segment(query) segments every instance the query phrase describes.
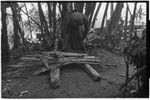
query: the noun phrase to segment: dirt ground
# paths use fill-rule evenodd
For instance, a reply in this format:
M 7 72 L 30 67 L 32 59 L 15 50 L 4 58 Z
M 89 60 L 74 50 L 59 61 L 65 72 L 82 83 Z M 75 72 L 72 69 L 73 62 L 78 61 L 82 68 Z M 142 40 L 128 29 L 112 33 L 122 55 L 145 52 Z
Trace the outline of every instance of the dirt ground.
M 123 57 L 119 56 L 116 55 L 112 53 L 102 49 L 96 49 L 92 51 L 94 55 L 95 55 L 101 59 L 107 64 L 112 64 L 112 66 L 104 66 L 92 65 L 95 70 L 100 74 L 102 78 L 101 81 L 97 82 L 94 81 L 87 72 L 84 71 L 80 66 L 72 65 L 65 66 L 61 68 L 60 73 L 60 78 L 61 84 L 60 88 L 54 89 L 50 88 L 49 73 L 47 72 L 43 73 L 37 76 L 32 75 L 35 70 L 35 69 L 26 70 L 26 71 L 22 73 L 19 77 L 13 78 L 7 78 L 2 80 L 2 97 L 7 98 L 58 98 L 106 98 L 113 98 L 122 97 L 122 93 L 118 90 L 121 85 L 125 80 L 125 65 Z M 136 71 L 131 66 L 130 75 L 131 75 Z M 132 84 L 134 83 L 133 81 Z

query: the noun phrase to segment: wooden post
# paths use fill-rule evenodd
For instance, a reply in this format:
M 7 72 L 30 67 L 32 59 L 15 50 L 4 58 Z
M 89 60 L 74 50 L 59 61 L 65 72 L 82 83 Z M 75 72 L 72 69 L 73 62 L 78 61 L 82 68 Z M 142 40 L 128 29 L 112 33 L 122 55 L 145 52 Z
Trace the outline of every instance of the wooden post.
M 59 79 L 60 74 L 60 70 L 56 65 L 54 69 L 53 67 L 50 72 L 50 75 L 51 87 L 55 89 L 60 87 L 60 77 Z
M 84 67 L 85 71 L 87 71 L 95 81 L 100 81 L 101 79 L 101 78 L 98 72 L 94 69 L 88 64 L 84 64 L 83 69 Z

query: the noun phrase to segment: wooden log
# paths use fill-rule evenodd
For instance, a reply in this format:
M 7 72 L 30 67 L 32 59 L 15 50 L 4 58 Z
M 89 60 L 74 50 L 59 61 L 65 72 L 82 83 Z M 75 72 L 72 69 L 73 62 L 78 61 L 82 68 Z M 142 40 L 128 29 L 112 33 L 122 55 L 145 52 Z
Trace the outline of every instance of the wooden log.
M 71 56 L 76 57 L 83 57 L 88 55 L 86 54 L 76 53 L 72 53 L 62 52 L 58 52 L 54 51 L 56 52 L 52 51 L 54 52 L 44 52 L 44 54 L 49 55 L 53 55 L 54 54 L 59 55 L 65 57 L 73 57 Z
M 61 63 L 67 62 L 74 63 L 83 63 L 96 64 L 102 64 L 102 61 L 98 59 L 88 58 L 76 58 L 70 57 L 66 57 L 64 58 L 60 58 L 59 61 Z
M 60 77 L 59 79 L 60 73 L 60 69 L 57 67 L 50 70 L 50 76 L 51 86 L 54 90 L 55 89 L 60 87 Z
M 88 64 L 82 64 L 84 65 L 83 68 L 84 68 L 86 72 L 88 72 L 95 81 L 100 81 L 101 79 L 101 78 L 98 72 L 94 69 Z
M 21 59 L 19 60 L 26 61 L 39 61 L 40 59 L 33 57 L 22 57 L 18 59 Z

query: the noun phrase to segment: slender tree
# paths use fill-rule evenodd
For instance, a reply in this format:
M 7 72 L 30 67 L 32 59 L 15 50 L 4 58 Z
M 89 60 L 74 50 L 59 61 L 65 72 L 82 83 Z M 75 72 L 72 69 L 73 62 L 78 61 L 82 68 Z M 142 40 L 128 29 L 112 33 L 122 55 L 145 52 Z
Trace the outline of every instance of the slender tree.
M 125 22 L 124 35 L 128 34 L 127 33 L 128 20 L 128 14 L 129 10 L 128 12 L 129 8 L 127 5 L 126 9 L 126 13 Z M 126 39 L 126 38 L 125 37 L 125 39 Z
M 40 18 L 41 23 L 42 23 L 44 31 L 46 34 L 50 34 L 50 31 L 49 33 L 47 22 L 45 18 L 44 13 L 40 4 L 39 2 L 38 5 Z
M 62 10 L 62 4 L 61 3 L 57 3 L 59 4 L 59 11 L 61 14 Z
M 113 3 L 109 3 L 111 4 L 110 7 L 110 15 L 112 18 L 114 10 L 114 6 Z
M 29 16 L 28 17 L 28 23 L 31 36 L 31 40 L 33 40 L 32 33 L 31 24 Z M 24 4 L 25 8 L 28 15 L 28 11 L 25 3 Z
M 133 14 L 131 17 L 130 30 L 129 31 L 130 35 L 130 39 L 128 43 L 129 43 L 129 50 L 131 50 L 131 44 L 132 46 L 131 41 L 132 33 L 134 29 L 134 22 L 136 13 L 137 3 L 135 3 Z M 126 65 L 126 82 L 129 78 L 129 59 L 127 56 Z M 127 87 L 127 84 L 126 84 L 124 92 L 124 96 L 125 96 Z M 138 76 L 137 74 L 138 80 L 138 90 L 140 86 L 139 84 L 139 80 L 140 81 Z M 138 66 L 139 67 L 137 64 L 136 69 L 137 67 L 137 72 L 139 72 Z M 129 6 L 127 6 L 127 10 L 129 10 Z M 126 26 L 127 24 L 127 18 L 126 19 Z M 126 12 L 126 17 L 128 16 Z M 130 54 L 128 55 L 131 55 L 131 51 Z M 137 51 L 138 51 L 138 50 L 137 49 Z
M 50 46 L 51 48 L 52 42 L 51 40 L 54 38 L 53 34 L 50 34 L 48 27 L 47 21 L 46 20 L 44 16 L 44 12 L 43 11 L 40 3 L 38 1 L 38 4 L 39 16 L 42 29 L 41 30 L 42 35 L 41 35 L 43 38 L 43 45 L 44 49 L 49 49 Z
M 88 19 L 91 11 L 91 7 L 92 3 L 88 3 L 90 2 L 86 3 L 85 10 L 85 15 L 89 16 L 88 17 Z
M 1 46 L 2 48 L 1 47 L 2 51 L 1 53 L 2 57 L 2 64 L 7 64 L 9 61 L 10 57 L 9 50 L 8 39 L 7 30 L 6 19 L 7 15 L 6 11 L 7 3 L 1 3 L 1 12 L 2 10 L 1 14 L 2 13 L 1 17 L 2 25 L 2 29 L 1 30 L 2 34 L 1 37 L 2 35 L 1 40 Z
M 131 17 L 130 26 L 130 36 L 131 34 L 134 30 L 134 22 L 136 14 L 137 4 L 136 2 L 135 4 L 133 14 Z
M 129 78 L 129 60 L 125 58 L 125 57 L 124 55 L 124 59 L 126 66 L 126 82 Z M 125 33 L 123 34 L 127 34 L 127 30 L 128 16 L 128 6 L 126 7 L 126 11 L 125 24 L 125 31 L 124 29 Z M 126 92 L 127 86 L 127 84 L 124 91 L 124 97 Z
M 93 15 L 96 5 L 96 3 L 92 3 L 91 5 L 90 16 L 89 21 L 91 26 Z
M 99 3 L 99 4 L 96 10 L 92 23 L 92 27 L 94 27 L 98 13 L 100 9 L 102 3 Z
M 13 23 L 14 29 L 13 28 L 14 33 L 13 31 L 14 35 L 14 48 L 19 48 L 20 36 L 19 38 L 18 29 L 18 18 L 17 17 L 18 13 L 17 9 L 18 5 L 17 3 L 11 3 L 10 7 L 11 7 L 13 19 Z
M 67 20 L 66 17 L 68 13 L 68 7 L 67 3 L 62 3 L 62 10 L 61 15 L 62 19 L 61 28 L 62 37 L 64 38 L 64 36 L 66 29 L 66 24 Z
M 53 3 L 53 36 L 56 40 L 55 34 L 56 36 L 56 3 Z
M 73 3 L 70 3 L 70 7 L 71 11 L 75 10 L 73 8 Z
M 103 17 L 101 26 L 99 34 L 100 33 L 101 34 L 103 30 L 105 18 L 107 13 L 109 3 L 107 3 L 106 6 L 105 11 Z
M 123 3 L 117 3 L 115 10 L 109 24 L 108 23 L 107 33 L 109 34 L 108 37 L 110 41 L 112 47 L 110 48 L 114 48 L 117 43 L 117 38 L 116 37 L 119 26 L 118 28 L 119 23 L 118 25 L 118 23 L 120 19 L 123 6 Z
M 48 12 L 49 24 L 49 28 L 53 27 L 52 26 L 52 14 L 51 3 L 47 3 L 48 7 Z
M 116 32 L 117 26 L 121 16 L 121 12 L 123 7 L 123 3 L 117 3 L 116 7 L 110 22 L 108 26 L 108 31 L 107 32 L 111 34 L 117 33 Z

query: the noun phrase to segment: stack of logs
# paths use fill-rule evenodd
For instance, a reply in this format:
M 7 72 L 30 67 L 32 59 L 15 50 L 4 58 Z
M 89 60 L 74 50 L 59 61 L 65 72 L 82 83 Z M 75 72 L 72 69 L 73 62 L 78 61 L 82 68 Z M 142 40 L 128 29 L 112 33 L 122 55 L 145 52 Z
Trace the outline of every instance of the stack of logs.
M 78 64 L 82 64 L 82 67 L 86 70 L 84 71 L 88 72 L 95 81 L 99 81 L 101 78 L 98 72 L 89 65 L 90 64 L 98 64 L 103 65 L 102 61 L 99 59 L 95 58 L 95 56 L 90 56 L 86 54 L 77 53 L 73 53 L 59 52 L 54 51 L 52 52 L 46 52 L 36 53 L 22 57 L 19 59 L 23 62 L 16 64 L 18 65 L 8 65 L 12 67 L 14 66 L 17 67 L 23 67 L 39 65 L 44 65 L 42 69 L 41 70 L 34 73 L 34 75 L 38 75 L 39 73 L 44 72 L 48 70 L 50 72 L 51 86 L 54 88 L 58 88 L 60 85 L 60 77 L 59 79 L 60 73 L 60 67 L 64 66 L 65 65 L 74 63 Z

